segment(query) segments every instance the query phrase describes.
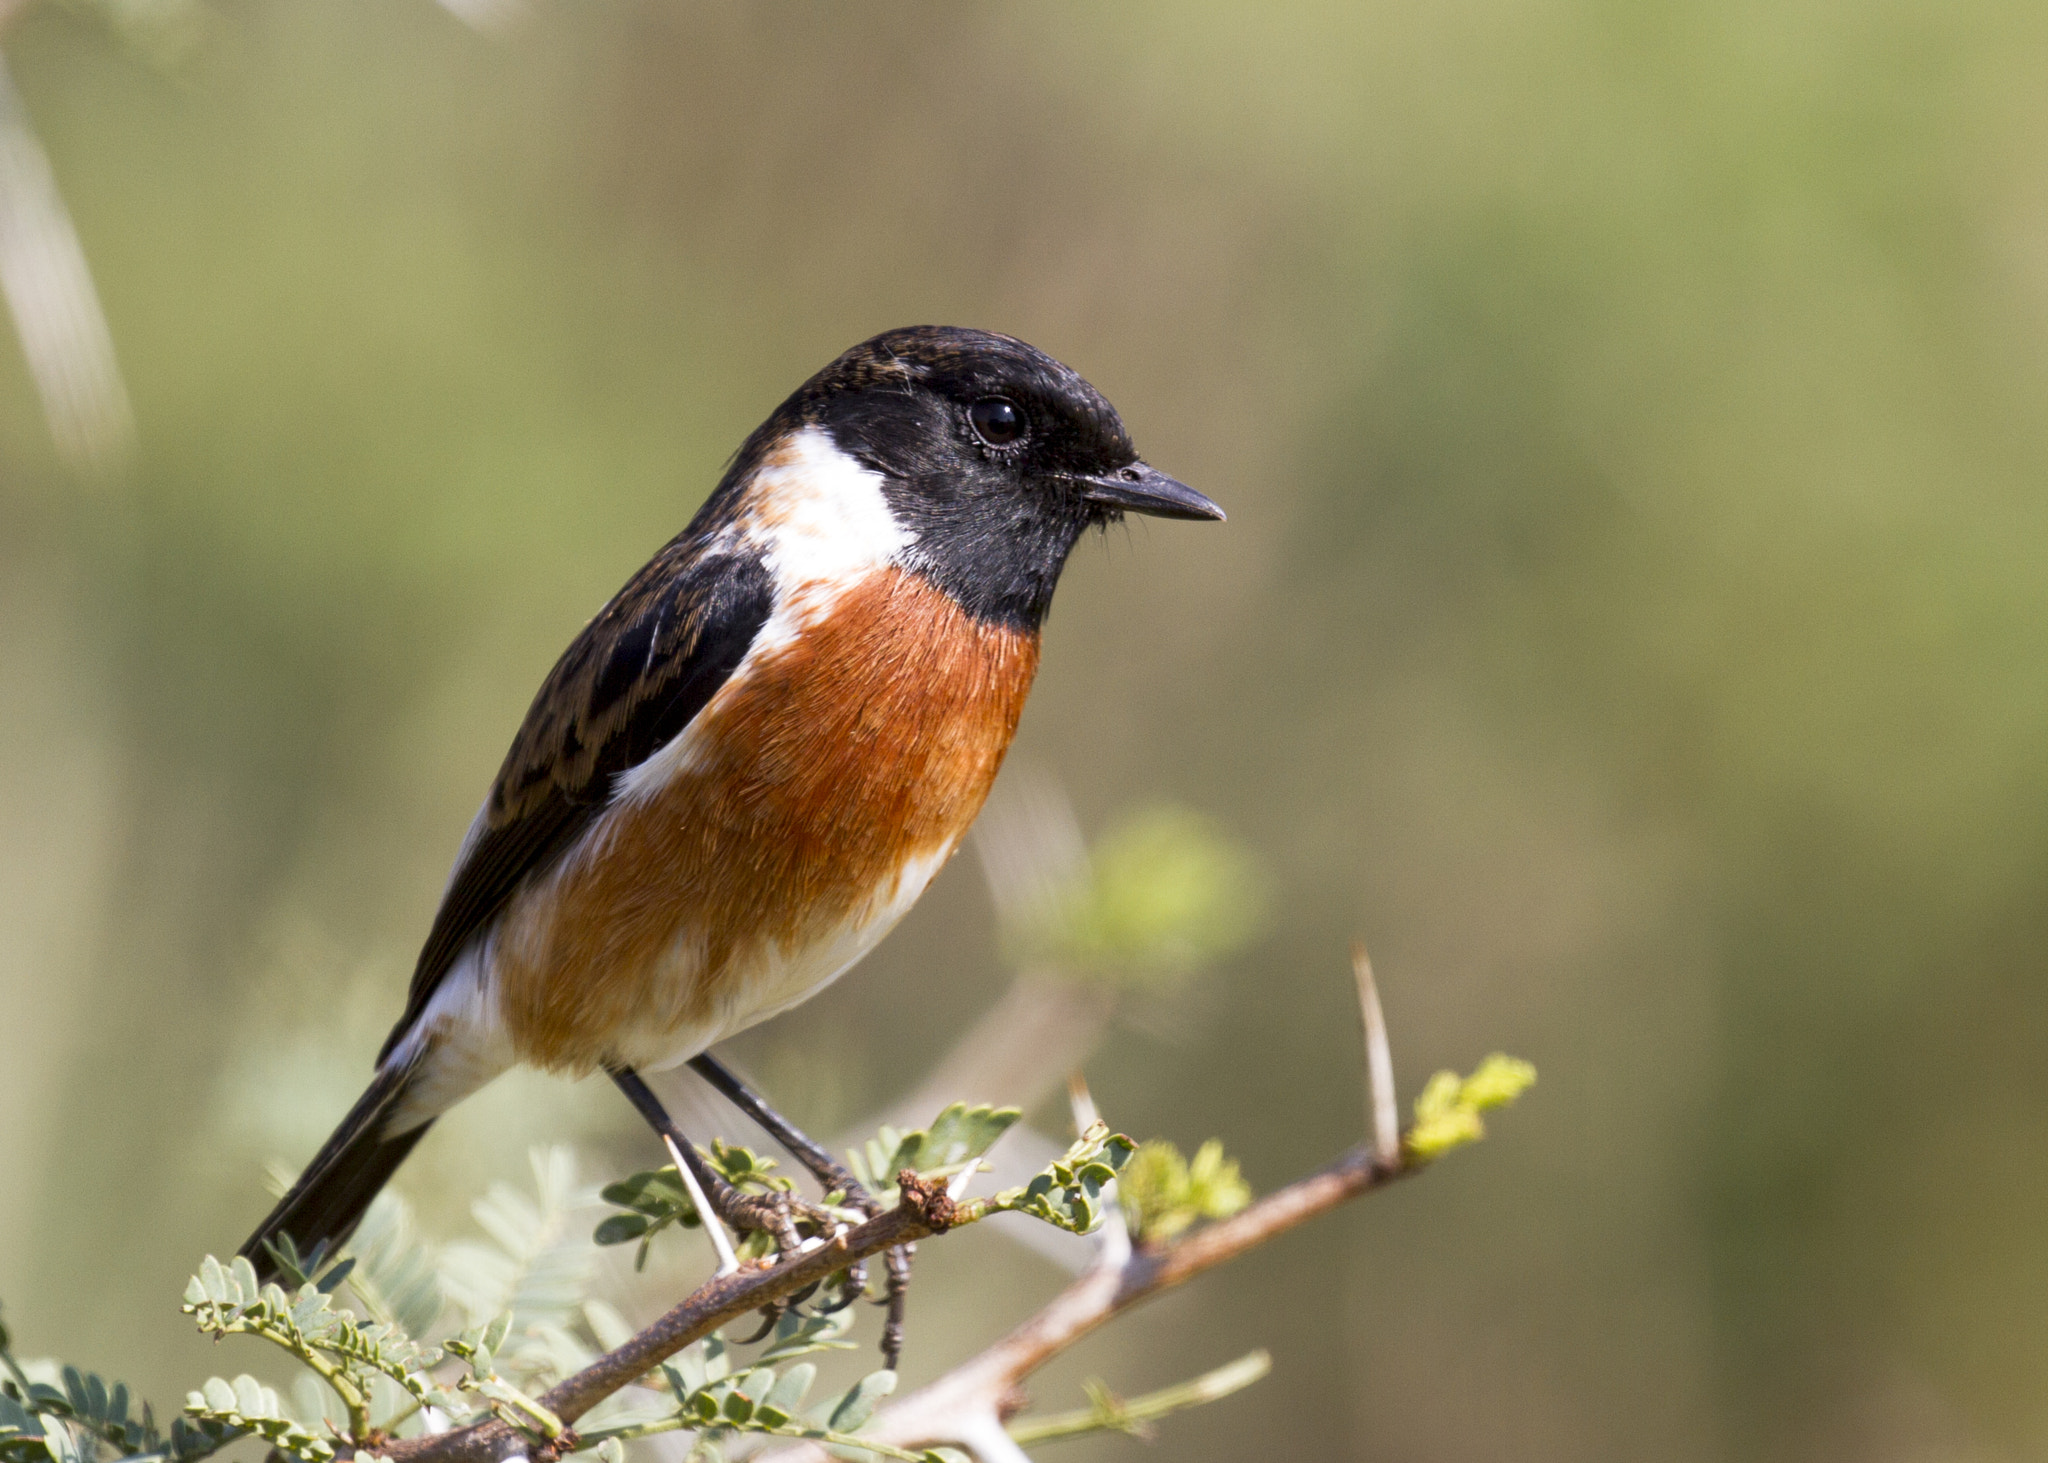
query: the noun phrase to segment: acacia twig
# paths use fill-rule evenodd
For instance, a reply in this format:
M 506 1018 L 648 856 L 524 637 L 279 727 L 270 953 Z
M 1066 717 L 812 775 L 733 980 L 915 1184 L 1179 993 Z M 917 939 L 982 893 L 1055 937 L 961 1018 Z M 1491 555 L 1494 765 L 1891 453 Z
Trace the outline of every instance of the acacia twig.
M 1272 1370 L 1270 1353 L 1257 1349 L 1243 1357 L 1187 1381 L 1132 1398 L 1112 1397 L 1097 1384 L 1089 1386 L 1096 1401 L 1090 1407 L 1070 1412 L 1035 1417 L 1010 1429 L 1013 1441 L 1020 1445 L 1082 1435 L 1089 1432 L 1112 1429 L 1149 1437 L 1148 1422 L 1180 1410 L 1218 1400 L 1265 1377 Z
M 1382 1164 L 1372 1141 L 1357 1145 L 1320 1170 L 1268 1196 L 1230 1218 L 1206 1226 L 1171 1244 L 1139 1247 L 1122 1263 L 1100 1260 L 1046 1306 L 992 1346 L 939 1379 L 881 1410 L 861 1434 L 898 1447 L 912 1448 L 943 1443 L 966 1444 L 988 1463 L 1002 1463 L 1019 1455 L 993 1441 L 1003 1417 L 1019 1408 L 1023 1379 L 1087 1335 L 1144 1300 L 1218 1266 L 1341 1204 L 1425 1168 L 1429 1161 L 1398 1147 L 1393 1164 Z M 811 1463 L 829 1456 L 807 1445 L 770 1454 L 777 1463 Z
M 538 1401 L 551 1413 L 569 1426 L 607 1397 L 640 1379 L 666 1359 L 729 1322 L 823 1280 L 859 1259 L 942 1232 L 948 1226 L 952 1203 L 944 1188 L 929 1189 L 905 1182 L 897 1208 L 835 1236 L 809 1251 L 764 1270 L 747 1268 L 712 1279 L 640 1333 L 545 1393 Z M 392 1463 L 491 1463 L 529 1453 L 527 1438 L 495 1417 L 449 1432 L 390 1442 L 377 1451 Z
M 923 1388 L 881 1409 L 861 1435 L 893 1447 L 965 1446 L 984 1463 L 1019 1463 L 1024 1453 L 1002 1424 L 1023 1405 L 1022 1384 L 1033 1372 L 1095 1330 L 1159 1292 L 1175 1287 L 1361 1195 L 1426 1168 L 1447 1145 L 1408 1141 L 1399 1130 L 1386 1027 L 1362 947 L 1354 959 L 1367 1040 L 1370 1135 L 1323 1167 L 1239 1211 L 1168 1243 L 1103 1245 L 1094 1263 L 1053 1300 L 990 1347 Z M 924 1186 L 905 1173 L 899 1207 L 787 1262 L 714 1278 L 651 1326 L 546 1393 L 539 1402 L 567 1425 L 669 1357 L 725 1323 L 819 1281 L 861 1258 L 942 1232 L 954 1222 L 953 1197 L 943 1185 Z M 451 1433 L 390 1443 L 382 1450 L 393 1463 L 494 1463 L 530 1452 L 526 1436 L 493 1418 Z M 813 1443 L 774 1451 L 781 1463 L 814 1463 L 829 1456 Z M 553 1459 L 577 1444 L 571 1432 L 536 1452 Z M 1078 1111 L 1092 1106 L 1078 1082 L 1071 1092 Z
M 1012 1411 L 1021 1381 L 1095 1329 L 1154 1294 L 1172 1288 L 1372 1189 L 1420 1170 L 1428 1162 L 1401 1148 L 1393 1165 L 1381 1164 L 1372 1142 L 1358 1144 L 1321 1170 L 1171 1244 L 1135 1248 L 1126 1260 L 1107 1255 L 1044 1308 L 969 1362 L 879 1413 L 864 1435 L 898 1446 L 961 1441 L 988 1456 L 1015 1457 L 993 1442 L 1004 1412 Z M 725 1324 L 820 1280 L 858 1259 L 944 1231 L 951 1205 L 945 1190 L 907 1185 L 899 1206 L 787 1262 L 712 1279 L 646 1329 L 540 1397 L 547 1410 L 568 1425 L 684 1348 Z M 459 1430 L 387 1443 L 379 1452 L 393 1463 L 492 1463 L 530 1453 L 528 1439 L 499 1419 L 487 1419 Z M 799 1449 L 776 1454 L 787 1459 L 824 1456 Z
M 1402 1144 L 1386 1024 L 1363 943 L 1352 948 L 1367 1048 L 1369 1137 L 1320 1170 L 1260 1200 L 1234 1216 L 1201 1228 L 1174 1243 L 1137 1248 L 1106 1246 L 1094 1265 L 1036 1314 L 986 1350 L 924 1388 L 884 1408 L 870 1424 L 866 1435 L 902 1448 L 947 1443 L 965 1444 L 986 1463 L 1011 1463 L 1022 1454 L 1000 1423 L 1021 1405 L 1023 1380 L 1051 1359 L 1136 1304 L 1226 1262 L 1331 1209 L 1426 1166 L 1430 1160 Z M 776 1451 L 778 1463 L 811 1463 L 826 1456 L 813 1448 Z

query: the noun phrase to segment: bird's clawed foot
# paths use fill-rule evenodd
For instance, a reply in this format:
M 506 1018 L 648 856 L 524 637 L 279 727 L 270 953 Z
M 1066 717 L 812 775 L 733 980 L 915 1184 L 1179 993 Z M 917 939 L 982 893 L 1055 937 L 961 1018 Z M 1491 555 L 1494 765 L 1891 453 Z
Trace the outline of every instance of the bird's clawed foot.
M 815 1175 L 826 1190 L 822 1204 L 802 1199 L 780 1179 L 757 1191 L 739 1188 L 699 1156 L 705 1197 L 717 1218 L 738 1235 L 747 1237 L 746 1257 L 761 1265 L 780 1263 L 828 1241 L 856 1219 L 871 1220 L 888 1212 L 861 1184 L 837 1165 Z M 904 1323 L 914 1243 L 885 1251 L 883 1293 L 876 1303 L 887 1308 L 881 1348 L 885 1365 L 894 1371 L 900 1362 L 904 1338 Z M 852 1263 L 826 1283 L 833 1296 L 812 1306 L 812 1314 L 829 1315 L 844 1310 L 868 1293 L 869 1273 L 865 1259 Z M 760 1330 L 748 1342 L 765 1338 L 789 1311 L 799 1309 L 823 1287 L 813 1286 L 762 1309 Z M 715 1155 L 725 1160 L 731 1150 Z
M 761 1235 L 767 1243 L 750 1244 L 751 1258 L 762 1259 L 771 1246 L 778 1261 L 815 1247 L 844 1225 L 843 1215 L 832 1207 L 805 1201 L 780 1179 L 749 1190 L 732 1183 L 715 1165 L 705 1164 L 705 1172 L 699 1174 L 708 1201 L 716 1216 L 738 1235 Z M 716 1156 L 726 1159 L 729 1150 Z
M 748 1246 L 751 1260 L 762 1261 L 771 1245 L 778 1260 L 825 1242 L 857 1218 L 873 1220 L 887 1211 L 856 1178 L 712 1056 L 703 1053 L 689 1063 L 710 1084 L 761 1125 L 816 1179 L 825 1193 L 821 1205 L 797 1198 L 787 1180 L 767 1175 L 772 1166 L 746 1151 L 715 1144 L 710 1156 L 691 1146 L 642 1079 L 628 1067 L 611 1069 L 613 1079 L 664 1141 L 716 1217 L 739 1234 L 763 1237 Z M 886 1364 L 893 1371 L 900 1361 L 913 1244 L 890 1249 L 885 1256 L 886 1280 L 880 1303 L 888 1308 L 881 1347 Z M 845 1309 L 866 1293 L 869 1278 L 865 1261 L 855 1261 L 827 1282 L 837 1298 L 813 1308 L 813 1314 L 828 1315 Z M 802 1305 L 816 1292 L 815 1286 L 764 1310 L 763 1337 L 792 1308 Z
M 782 1179 L 756 1191 L 735 1185 L 699 1154 L 699 1182 L 714 1216 L 706 1216 L 709 1223 L 722 1223 L 742 1239 L 742 1264 L 751 1263 L 766 1268 L 811 1250 L 845 1227 L 843 1215 L 829 1206 L 810 1203 L 793 1192 Z M 756 1334 L 742 1339 L 744 1345 L 765 1338 L 788 1311 L 798 1308 L 820 1288 L 814 1285 L 761 1309 L 762 1325 Z M 717 1159 L 730 1160 L 731 1149 L 716 1154 Z
M 885 1251 L 885 1293 L 876 1303 L 888 1307 L 881 1345 L 885 1366 L 894 1371 L 900 1362 L 904 1336 L 904 1321 L 914 1244 L 907 1244 Z M 854 1210 L 870 1221 L 886 1213 L 885 1208 L 850 1173 L 836 1165 L 816 1165 L 805 1162 L 827 1191 L 826 1202 Z M 843 1309 L 865 1294 L 868 1276 L 864 1260 L 841 1272 L 840 1300 L 819 1310 L 825 1315 Z

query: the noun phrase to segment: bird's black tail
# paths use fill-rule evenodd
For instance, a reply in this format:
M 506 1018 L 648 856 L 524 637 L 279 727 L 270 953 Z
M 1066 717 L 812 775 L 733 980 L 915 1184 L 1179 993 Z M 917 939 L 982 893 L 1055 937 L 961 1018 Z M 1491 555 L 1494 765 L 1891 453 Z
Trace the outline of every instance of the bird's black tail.
M 302 1256 L 325 1240 L 332 1250 L 353 1232 L 369 1205 L 430 1126 L 432 1120 L 390 1137 L 383 1132 L 417 1069 L 394 1062 L 379 1070 L 372 1083 L 278 1204 L 239 1250 L 265 1281 L 279 1278 L 279 1267 L 266 1244 L 287 1233 Z

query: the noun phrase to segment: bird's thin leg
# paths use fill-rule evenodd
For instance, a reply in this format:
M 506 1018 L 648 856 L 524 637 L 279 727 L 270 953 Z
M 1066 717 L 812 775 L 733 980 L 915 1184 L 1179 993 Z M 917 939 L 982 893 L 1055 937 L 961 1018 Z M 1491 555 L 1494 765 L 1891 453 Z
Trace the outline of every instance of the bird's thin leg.
M 719 1092 L 761 1126 L 817 1180 L 828 1195 L 836 1190 L 844 1196 L 845 1204 L 872 1218 L 882 1211 L 867 1190 L 819 1144 L 783 1116 L 716 1057 L 706 1053 L 692 1059 L 689 1065 Z M 817 1307 L 820 1314 L 830 1314 L 851 1305 L 866 1290 L 867 1264 L 860 1260 L 847 1268 L 839 1301 Z M 891 1276 L 895 1275 L 895 1262 L 891 1261 Z M 892 1296 L 898 1283 L 892 1279 Z
M 688 1064 L 745 1114 L 757 1122 L 830 1192 L 836 1189 L 845 1195 L 847 1203 L 873 1218 L 882 1208 L 861 1184 L 822 1147 L 769 1105 L 767 1101 L 714 1056 L 704 1052 Z M 893 1370 L 900 1359 L 903 1336 L 903 1323 L 914 1245 L 892 1248 L 885 1256 L 887 1280 L 884 1301 L 889 1310 L 882 1341 L 885 1362 Z M 856 1267 L 848 1272 L 848 1301 L 865 1286 L 865 1267 Z
M 788 1195 L 748 1195 L 735 1188 L 705 1160 L 636 1071 L 624 1067 L 609 1069 L 613 1080 L 666 1145 L 708 1225 L 722 1220 L 736 1230 L 765 1230 L 773 1236 L 780 1251 L 792 1254 L 802 1243 L 795 1230 Z M 721 1271 L 727 1263 L 737 1266 L 728 1244 L 720 1245 Z
M 829 1192 L 835 1189 L 845 1194 L 856 1208 L 874 1202 L 852 1174 L 833 1159 L 827 1150 L 785 1118 L 717 1058 L 707 1052 L 691 1059 L 689 1065 L 722 1095 L 763 1128 Z

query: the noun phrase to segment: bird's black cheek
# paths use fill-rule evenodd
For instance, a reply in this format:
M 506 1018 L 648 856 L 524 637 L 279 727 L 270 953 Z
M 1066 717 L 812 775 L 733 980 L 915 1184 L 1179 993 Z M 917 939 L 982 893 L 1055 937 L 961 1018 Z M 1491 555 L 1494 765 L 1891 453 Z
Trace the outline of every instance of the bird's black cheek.
M 909 397 L 894 394 L 858 395 L 834 403 L 819 419 L 841 451 L 886 478 L 909 479 L 959 466 L 965 447 L 954 438 L 958 425 L 953 414 L 920 393 Z

